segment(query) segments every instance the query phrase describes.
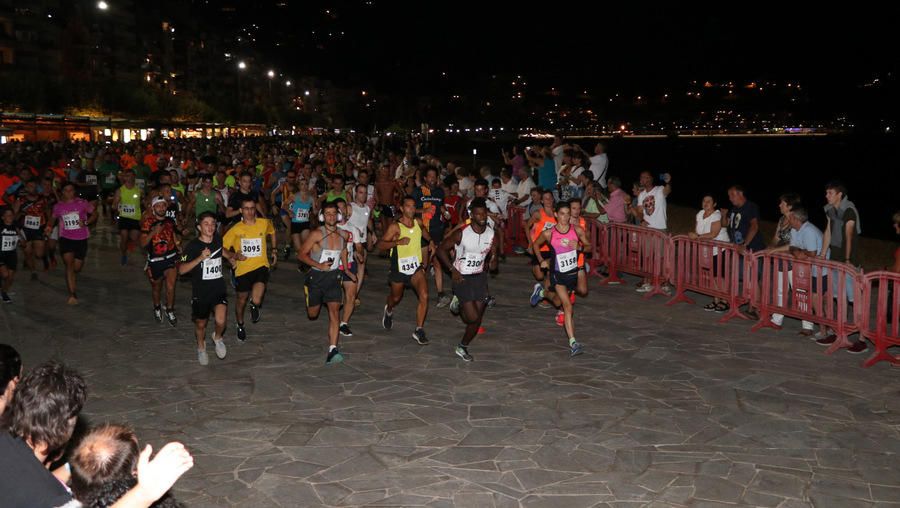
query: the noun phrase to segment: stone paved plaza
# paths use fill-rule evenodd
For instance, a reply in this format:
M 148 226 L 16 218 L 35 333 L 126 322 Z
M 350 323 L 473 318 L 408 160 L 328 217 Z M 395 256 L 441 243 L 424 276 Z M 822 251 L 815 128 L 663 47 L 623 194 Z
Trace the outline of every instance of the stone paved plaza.
M 385 260 L 376 259 L 352 323 L 355 337 L 342 339 L 345 364 L 325 367 L 325 319 L 308 322 L 302 299 L 302 277 L 286 262 L 274 274 L 260 323 L 247 325 L 249 341 L 238 346 L 229 307 L 228 357 L 220 362 L 212 353 L 208 368 L 197 363 L 189 312 L 190 286 L 178 285 L 178 327 L 153 321 L 148 284 L 134 255 L 128 267 L 120 267 L 113 239 L 102 229 L 95 234 L 79 292 L 82 305 L 66 307 L 64 283 L 59 268 L 33 283 L 20 271 L 12 304 L 0 307 L 3 339 L 21 350 L 27 367 L 54 357 L 79 369 L 87 378 L 90 392 L 83 416 L 89 423 L 126 422 L 134 426 L 142 442 L 159 446 L 170 439 L 184 442 L 195 456 L 195 467 L 176 485 L 176 497 L 190 506 L 347 506 L 512 507 L 675 506 L 860 507 L 900 502 L 900 372 L 884 364 L 862 370 L 860 357 L 841 352 L 826 357 L 819 345 L 795 335 L 800 323 L 787 321 L 784 331 L 751 333 L 746 321 L 721 325 L 698 305 L 665 307 L 662 297 L 645 303 L 630 285 L 604 288 L 591 281 L 591 295 L 576 304 L 577 337 L 587 346 L 585 355 L 570 360 L 563 331 L 554 322 L 554 311 L 527 307 L 531 278 L 523 258 L 510 258 L 490 286 L 499 303 L 486 314 L 486 331 L 471 347 L 476 362 L 465 364 L 451 353 L 463 329 L 458 319 L 432 306 L 426 327 L 432 344 L 422 347 L 412 341 L 414 298 L 410 293 L 396 311 L 392 333 L 381 329 L 380 317 L 385 295 Z

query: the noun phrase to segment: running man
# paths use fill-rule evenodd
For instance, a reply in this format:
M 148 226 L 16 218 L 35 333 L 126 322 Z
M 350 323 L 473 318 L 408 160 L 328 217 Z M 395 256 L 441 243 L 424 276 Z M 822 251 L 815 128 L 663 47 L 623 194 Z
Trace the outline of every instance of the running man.
M 354 274 L 355 278 L 343 277 L 344 302 L 339 330 L 340 334 L 348 337 L 353 335 L 349 323 L 356 306 L 358 292 L 362 277 L 360 266 L 364 267 L 366 252 L 362 233 L 352 220 L 352 214 L 357 213 L 340 198 L 334 201 L 338 208 L 338 228 L 345 233 L 346 238 L 347 260 L 350 266 L 340 265 L 341 270 Z
M 328 332 L 329 348 L 326 358 L 326 364 L 342 363 L 343 357 L 338 348 L 339 319 L 340 307 L 343 300 L 342 285 L 343 277 L 355 282 L 356 278 L 349 270 L 346 233 L 337 228 L 337 224 L 340 217 L 336 202 L 323 203 L 319 219 L 322 225 L 311 232 L 299 250 L 298 255 L 299 260 L 311 267 L 305 279 L 305 292 L 308 316 L 311 321 L 317 319 L 320 313 L 322 304 L 326 305 L 329 319 Z M 346 267 L 342 273 L 340 266 Z
M 236 282 L 237 304 L 235 308 L 238 341 L 246 341 L 246 332 L 244 326 L 244 313 L 249 299 L 252 323 L 257 323 L 260 319 L 260 310 L 269 278 L 269 268 L 277 264 L 277 242 L 274 228 L 270 220 L 257 217 L 258 201 L 252 196 L 245 196 L 240 205 L 241 220 L 225 233 L 222 245 L 234 253 L 241 253 L 243 258 L 235 257 L 237 261 L 234 271 Z M 267 246 L 266 237 L 270 239 L 271 247 Z
M 2 216 L 0 216 L 0 298 L 5 303 L 10 304 L 12 301 L 8 294 L 12 286 L 13 281 L 18 264 L 18 254 L 17 250 L 21 234 L 15 223 L 15 212 L 10 208 L 2 208 Z
M 411 286 L 416 292 L 418 299 L 416 318 L 416 328 L 412 336 L 418 344 L 425 345 L 429 343 L 424 329 L 424 325 L 428 309 L 428 292 L 427 281 L 423 267 L 423 254 L 422 239 L 426 241 L 429 249 L 433 249 L 434 245 L 421 220 L 416 218 L 416 200 L 409 195 L 402 199 L 400 219 L 390 224 L 378 244 L 380 250 L 390 250 L 390 267 L 389 276 L 390 290 L 384 310 L 382 323 L 384 328 L 388 330 L 392 329 L 393 319 L 393 309 L 401 302 L 406 286 Z
M 491 271 L 497 270 L 497 245 L 494 229 L 488 225 L 487 206 L 483 198 L 475 198 L 469 205 L 470 220 L 468 224 L 452 232 L 442 243 L 437 252 L 438 259 L 452 274 L 454 301 L 459 301 L 460 314 L 466 327 L 459 345 L 455 349 L 455 353 L 465 361 L 474 361 L 468 350 L 470 343 L 478 333 L 489 298 L 487 274 L 484 270 L 486 263 Z M 451 261 L 450 253 L 455 252 L 455 260 Z
M 168 321 L 174 327 L 178 322 L 174 311 L 175 295 L 175 287 L 177 280 L 176 263 L 178 259 L 178 251 L 180 239 L 176 223 L 172 218 L 166 215 L 169 204 L 165 198 L 157 196 L 151 201 L 151 210 L 141 222 L 141 230 L 140 243 L 145 249 L 147 253 L 147 264 L 145 269 L 152 288 L 152 297 L 154 308 L 154 316 L 157 322 L 162 322 L 161 295 L 163 283 L 166 287 L 166 305 L 165 314 Z
M 544 188 L 541 192 L 541 208 L 534 212 L 525 225 L 526 234 L 529 239 L 528 252 L 530 253 L 532 269 L 536 282 L 530 299 L 531 307 L 535 306 L 543 300 L 545 292 L 549 292 L 549 281 L 545 274 L 546 270 L 540 265 L 535 249 L 534 244 L 543 232 L 552 228 L 556 225 L 553 192 Z M 543 245 L 540 249 L 546 255 L 549 251 L 549 245 Z
M 114 192 L 112 208 L 117 211 L 118 220 L 117 224 L 120 237 L 121 266 L 125 266 L 127 262 L 127 256 L 129 245 L 137 245 L 140 233 L 140 223 L 142 215 L 141 204 L 143 200 L 143 191 L 136 185 L 134 172 L 130 170 L 124 170 L 121 176 L 123 185 Z
M 226 288 L 222 272 L 222 258 L 238 261 L 245 259 L 242 253 L 235 254 L 223 248 L 222 239 L 217 233 L 217 215 L 207 211 L 198 216 L 199 237 L 186 246 L 179 269 L 179 275 L 192 273 L 192 298 L 191 305 L 197 343 L 199 364 L 208 365 L 205 336 L 209 315 L 213 314 L 215 326 L 212 336 L 217 357 L 222 360 L 226 357 L 227 351 L 223 339 L 226 326 L 227 300 Z

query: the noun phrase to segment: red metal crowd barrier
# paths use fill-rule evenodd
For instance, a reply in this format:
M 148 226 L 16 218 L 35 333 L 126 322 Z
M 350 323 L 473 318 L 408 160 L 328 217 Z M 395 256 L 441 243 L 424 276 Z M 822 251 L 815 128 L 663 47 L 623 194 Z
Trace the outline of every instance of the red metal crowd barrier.
M 708 240 L 692 239 L 686 236 L 675 236 L 673 240 L 675 248 L 675 262 L 676 294 L 666 305 L 671 306 L 679 302 L 694 303 L 686 294 L 687 290 L 728 301 L 729 309 L 719 321 L 723 323 L 735 318 L 750 319 L 739 311 L 740 306 L 748 302 L 748 298 L 741 289 L 740 273 L 740 264 L 744 262 L 736 244 Z
M 528 243 L 528 239 L 525 235 L 524 227 L 526 220 L 524 216 L 525 208 L 512 205 L 508 207 L 508 214 L 507 227 L 505 233 L 505 237 L 504 254 L 508 255 L 512 253 L 515 247 L 527 248 Z
M 622 224 L 607 224 L 609 236 L 607 264 L 609 275 L 601 280 L 601 284 L 621 283 L 618 272 L 628 273 L 648 279 L 652 289 L 644 296 L 646 298 L 665 293 L 661 287 L 670 277 L 673 270 L 674 249 L 671 237 L 664 232 L 645 227 Z
M 590 268 L 588 275 L 602 278 L 603 276 L 598 267 L 608 265 L 609 253 L 609 231 L 607 225 L 594 220 L 589 220 L 587 233 L 590 239 L 592 248 L 590 258 L 586 261 Z
M 799 260 L 788 254 L 760 252 L 754 255 L 756 267 L 762 260 L 761 281 L 757 282 L 760 296 L 755 302 L 759 308 L 760 320 L 750 331 L 756 331 L 765 327 L 780 328 L 771 321 L 772 314 L 778 314 L 812 322 L 832 328 L 838 339 L 826 350 L 827 354 L 852 345 L 847 337 L 859 331 L 858 307 L 851 308 L 851 304 L 862 300 L 860 271 L 848 264 L 818 259 Z M 757 280 L 755 273 L 751 279 Z
M 861 340 L 870 340 L 876 350 L 862 365 L 868 367 L 882 361 L 900 365 L 900 356 L 889 353 L 888 348 L 900 345 L 900 274 L 883 271 L 866 274 L 850 265 L 821 259 L 798 259 L 787 253 L 753 252 L 742 253 L 735 244 L 704 240 L 692 240 L 685 236 L 673 237 L 650 228 L 621 224 L 602 224 L 591 221 L 589 228 L 593 257 L 589 262 L 592 274 L 602 277 L 597 268 L 605 264 L 610 274 L 601 280 L 600 284 L 621 283 L 620 272 L 649 279 L 652 289 L 644 298 L 663 293 L 662 284 L 675 278 L 676 293 L 667 305 L 683 302 L 694 303 L 685 293 L 690 291 L 726 300 L 730 308 L 719 322 L 724 322 L 736 317 L 748 319 L 738 308 L 746 303 L 759 310 L 760 319 L 750 330 L 757 331 L 762 328 L 781 328 L 771 321 L 775 313 L 831 328 L 838 339 L 826 350 L 827 355 L 852 345 L 849 336 L 859 332 Z
M 900 291 L 900 274 L 894 272 L 878 271 L 862 276 L 862 298 L 858 303 L 860 315 L 860 333 L 862 337 L 871 341 L 876 351 L 863 363 L 863 367 L 869 367 L 880 361 L 887 361 L 894 364 L 900 364 L 900 355 L 893 355 L 888 352 L 888 348 L 894 346 L 900 346 L 900 302 L 898 295 Z

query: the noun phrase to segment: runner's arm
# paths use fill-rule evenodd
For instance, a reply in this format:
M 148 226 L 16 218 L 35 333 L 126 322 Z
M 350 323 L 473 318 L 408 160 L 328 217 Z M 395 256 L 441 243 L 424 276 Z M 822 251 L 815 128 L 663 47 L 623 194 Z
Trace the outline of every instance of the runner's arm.
M 377 248 L 380 250 L 389 250 L 400 244 L 398 239 L 400 232 L 399 228 L 395 222 L 389 225 L 387 230 L 377 244 Z
M 461 229 L 454 229 L 443 241 L 437 250 L 437 257 L 441 264 L 453 275 L 455 275 L 456 270 L 450 258 L 450 253 L 461 240 Z
M 549 243 L 549 236 L 547 231 L 543 231 L 537 238 L 532 246 L 533 253 L 537 259 L 539 264 L 545 261 L 541 254 L 540 248 L 545 244 Z
M 586 233 L 580 226 L 576 226 L 575 231 L 582 246 L 581 251 L 585 253 L 589 253 L 592 251 L 592 247 L 590 241 L 587 237 Z

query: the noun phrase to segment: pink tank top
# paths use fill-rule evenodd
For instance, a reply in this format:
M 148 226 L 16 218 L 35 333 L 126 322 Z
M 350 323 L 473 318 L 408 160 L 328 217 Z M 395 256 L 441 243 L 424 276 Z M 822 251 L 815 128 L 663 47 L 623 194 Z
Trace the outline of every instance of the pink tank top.
M 559 232 L 557 227 L 552 227 L 550 243 L 554 256 L 554 264 L 553 269 L 559 273 L 566 273 L 577 270 L 578 266 L 578 257 L 577 252 L 578 242 L 578 238 L 574 228 L 570 225 L 568 231 L 564 233 Z

